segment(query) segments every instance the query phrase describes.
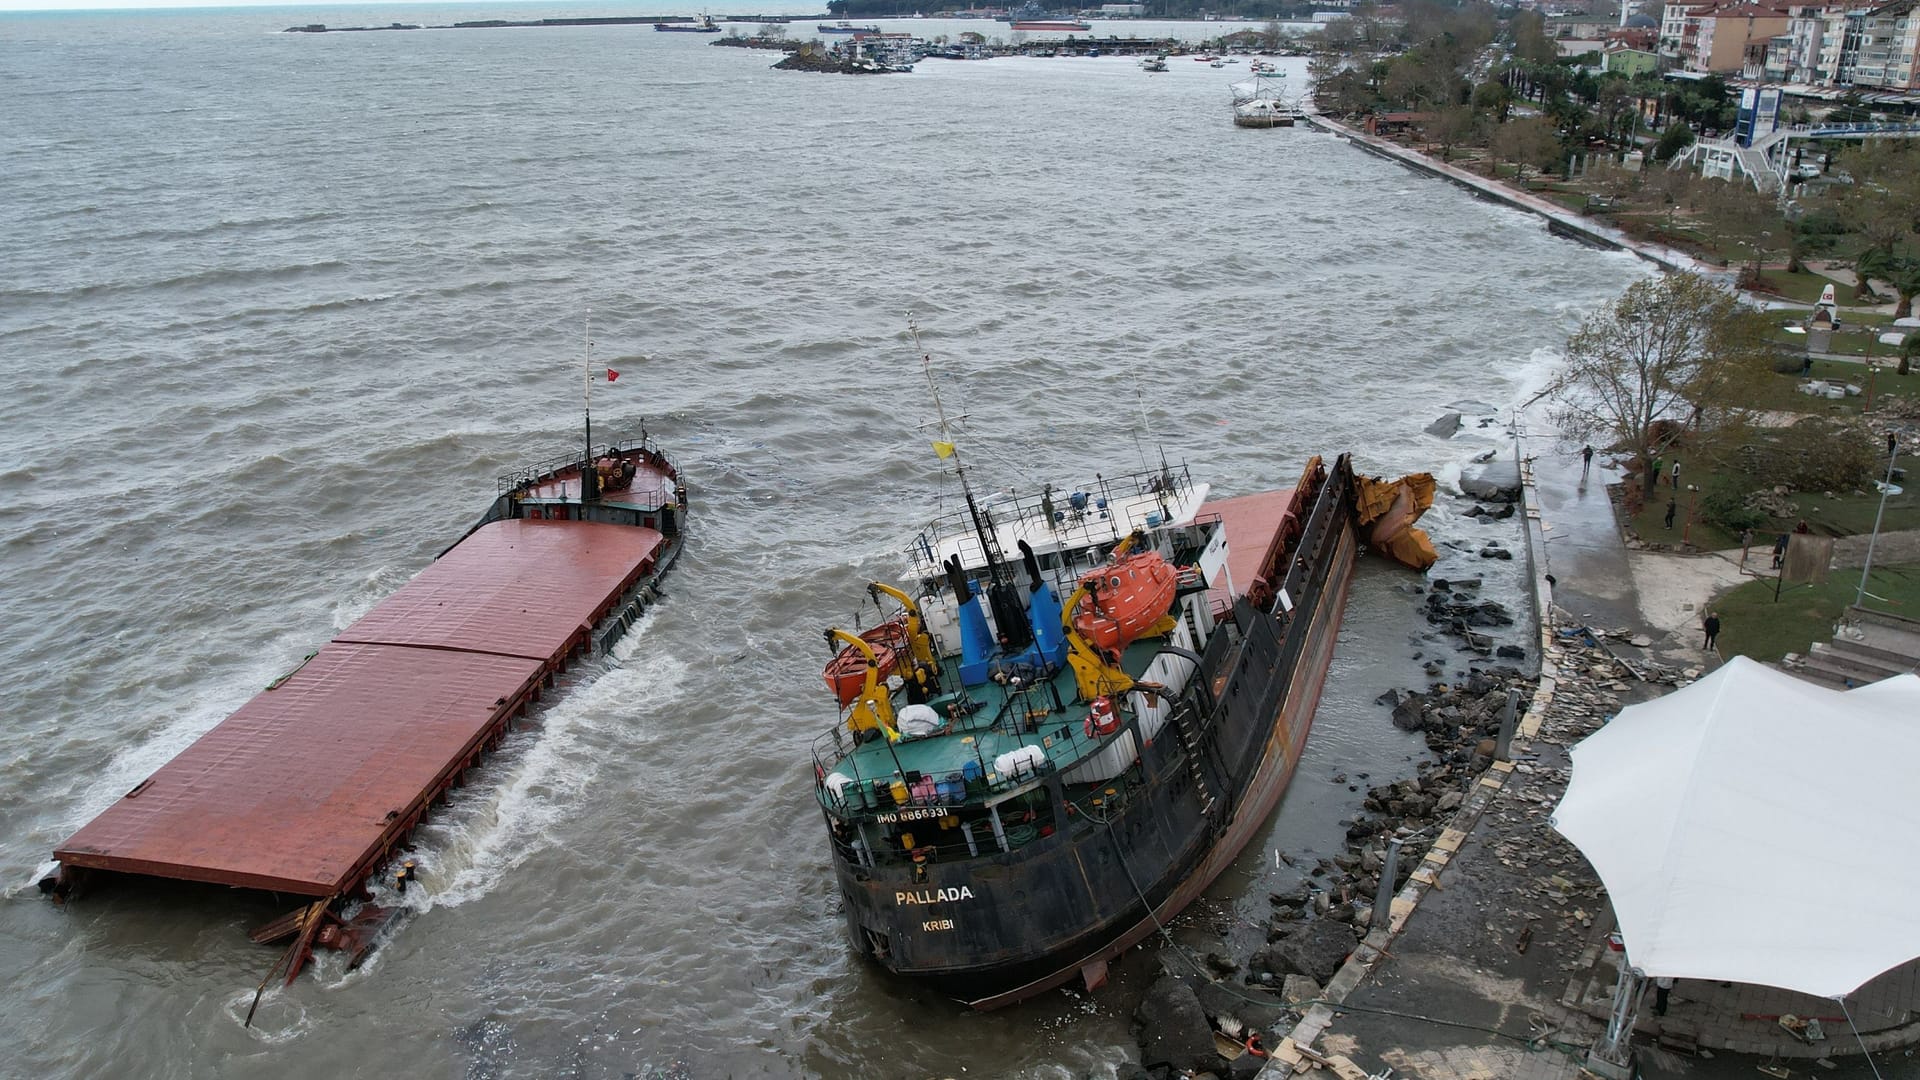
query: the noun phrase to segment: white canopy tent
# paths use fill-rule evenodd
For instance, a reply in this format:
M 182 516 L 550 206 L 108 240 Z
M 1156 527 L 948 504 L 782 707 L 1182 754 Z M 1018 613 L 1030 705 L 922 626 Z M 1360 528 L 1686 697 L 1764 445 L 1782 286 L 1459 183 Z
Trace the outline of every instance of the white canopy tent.
M 1573 749 L 1572 779 L 1551 823 L 1583 852 L 1607 888 L 1632 968 L 1643 976 L 1749 982 L 1839 999 L 1888 969 L 1920 956 L 1920 800 L 1914 797 L 1914 776 L 1920 768 L 1920 676 L 1908 674 L 1848 691 L 1824 689 L 1738 656 L 1714 673 L 1663 698 L 1629 707 Z

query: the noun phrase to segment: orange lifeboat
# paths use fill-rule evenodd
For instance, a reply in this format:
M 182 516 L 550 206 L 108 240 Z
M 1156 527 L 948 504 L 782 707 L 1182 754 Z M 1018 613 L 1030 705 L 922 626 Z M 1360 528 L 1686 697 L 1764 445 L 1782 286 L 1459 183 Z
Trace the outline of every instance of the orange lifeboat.
M 1157 552 L 1147 551 L 1129 555 L 1081 577 L 1080 584 L 1086 591 L 1073 613 L 1073 624 L 1079 635 L 1104 650 L 1118 652 L 1143 635 L 1154 624 L 1168 614 L 1177 590 L 1177 570 Z
M 910 656 L 909 635 L 904 615 L 864 631 L 860 636 L 873 650 L 882 682 L 896 672 L 902 657 Z M 823 674 L 826 683 L 835 694 L 840 706 L 844 708 L 860 695 L 864 687 L 867 664 L 866 658 L 853 646 L 849 645 L 842 648 L 826 665 Z

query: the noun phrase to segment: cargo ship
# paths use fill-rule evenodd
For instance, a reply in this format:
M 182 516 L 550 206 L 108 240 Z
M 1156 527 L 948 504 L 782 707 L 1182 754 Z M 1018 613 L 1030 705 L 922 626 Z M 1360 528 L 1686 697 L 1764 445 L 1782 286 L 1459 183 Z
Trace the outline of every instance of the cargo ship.
M 1092 991 L 1104 982 L 1110 961 L 1163 926 L 1206 888 L 1269 820 L 1303 751 L 1335 641 L 1358 549 L 1366 542 L 1424 570 L 1435 553 L 1414 522 L 1432 500 L 1433 478 L 1422 473 L 1391 482 L 1356 476 L 1347 457 L 1309 460 L 1293 488 L 1221 500 L 1180 465 L 981 503 L 975 499 L 943 421 L 938 450 L 958 471 L 966 509 L 918 534 L 908 555 L 913 579 L 905 588 L 871 583 L 874 621 L 864 631 L 826 630 L 832 655 L 823 672 L 840 717 L 813 745 L 813 773 L 853 950 L 880 966 L 982 1010 L 1003 1006 L 1076 980 Z
M 704 14 L 689 22 L 657 22 L 652 26 L 656 32 L 720 33 L 721 29 L 710 16 Z
M 1014 21 L 1010 28 L 1015 31 L 1054 32 L 1082 32 L 1091 30 L 1090 24 L 1077 20 L 1042 19 Z
M 101 812 L 54 851 L 58 871 L 39 882 L 42 890 L 65 902 L 96 886 L 166 879 L 208 883 L 302 898 L 300 908 L 252 932 L 262 944 L 293 940 L 284 960 L 290 982 L 316 946 L 342 949 L 356 965 L 394 912 L 371 902 L 375 878 L 404 887 L 419 869 L 395 856 L 451 788 L 462 785 L 575 658 L 608 651 L 658 595 L 657 583 L 681 551 L 687 490 L 674 464 L 644 432 L 594 452 L 589 421 L 586 448 L 500 477 L 495 498 L 475 524 L 413 579 Z

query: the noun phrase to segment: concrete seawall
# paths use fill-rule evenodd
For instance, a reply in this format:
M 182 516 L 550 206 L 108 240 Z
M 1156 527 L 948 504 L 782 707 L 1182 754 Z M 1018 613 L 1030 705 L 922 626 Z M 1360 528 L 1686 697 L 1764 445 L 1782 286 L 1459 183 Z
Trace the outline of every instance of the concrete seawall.
M 1723 268 L 1712 266 L 1678 250 L 1633 239 L 1615 227 L 1588 219 L 1547 199 L 1521 191 L 1458 166 L 1440 162 L 1424 154 L 1355 129 L 1321 115 L 1309 113 L 1302 117 L 1309 126 L 1345 139 L 1365 152 L 1390 160 L 1421 173 L 1449 181 L 1486 200 L 1537 215 L 1545 220 L 1550 233 L 1598 248 L 1628 251 L 1667 270 L 1686 270 L 1717 279 L 1727 276 Z

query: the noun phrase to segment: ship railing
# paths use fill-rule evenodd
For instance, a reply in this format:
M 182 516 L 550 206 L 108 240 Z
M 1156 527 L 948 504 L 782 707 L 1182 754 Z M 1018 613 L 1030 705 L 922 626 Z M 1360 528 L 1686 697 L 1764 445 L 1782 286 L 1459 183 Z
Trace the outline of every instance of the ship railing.
M 581 448 L 570 452 L 554 456 L 500 475 L 497 481 L 497 490 L 502 493 L 513 492 L 580 466 L 587 455 Z M 603 444 L 622 454 L 635 450 L 645 450 L 670 474 L 677 476 L 679 471 L 669 457 L 660 451 L 650 435 L 643 429 L 637 434 L 620 438 Z M 595 457 L 605 452 L 595 443 Z
M 1000 492 L 980 500 L 980 510 L 995 521 L 1034 520 L 1050 522 L 1053 533 L 1064 542 L 1082 545 L 1116 541 L 1126 535 L 1108 513 L 1112 503 L 1135 496 L 1165 494 L 1178 499 L 1195 489 L 1189 468 L 1185 463 L 1110 477 L 1097 473 L 1092 484 L 1068 489 L 1054 488 L 1036 493 Z M 970 565 L 986 558 L 968 512 L 960 510 L 937 518 L 917 534 L 907 553 L 917 574 L 924 576 L 940 573 L 939 554 L 943 544 L 952 543 Z M 1085 496 L 1080 506 L 1075 506 L 1075 495 Z

